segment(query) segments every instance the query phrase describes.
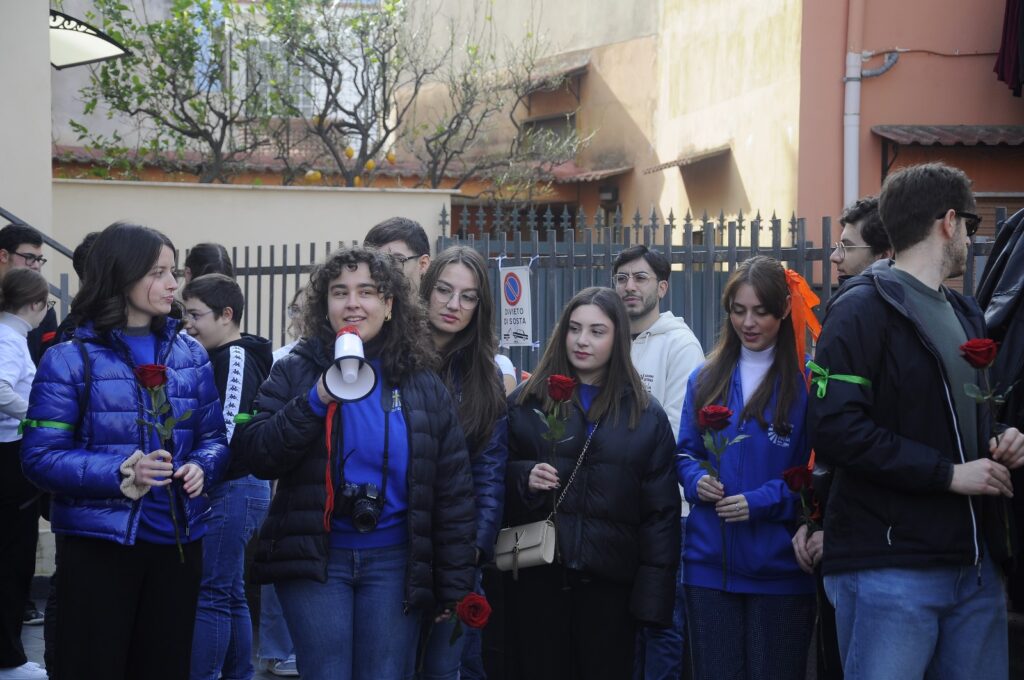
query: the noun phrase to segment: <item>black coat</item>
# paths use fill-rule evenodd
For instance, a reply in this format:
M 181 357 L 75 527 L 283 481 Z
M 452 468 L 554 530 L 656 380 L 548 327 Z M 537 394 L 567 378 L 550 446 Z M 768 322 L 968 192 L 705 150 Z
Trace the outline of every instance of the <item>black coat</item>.
M 808 419 L 811 442 L 819 460 L 831 466 L 834 474 L 825 515 L 824 573 L 873 568 L 974 564 L 988 550 L 997 562 L 1005 555 L 1005 504 L 999 499 L 958 495 L 949 491 L 954 465 L 965 462 L 951 394 L 964 386 L 950 384 L 937 352 L 911 310 L 904 305 L 904 290 L 885 263 L 878 263 L 845 284 L 830 304 L 816 350 L 815 362 L 832 373 L 860 376 L 871 381 L 870 387 L 830 379 L 824 397 L 818 397 L 812 387 Z M 969 338 L 984 337 L 984 320 L 974 302 L 948 289 L 943 289 Z M 978 455 L 988 455 L 988 414 L 979 408 L 977 442 Z
M 274 366 L 254 401 L 255 415 L 251 421 L 237 427 L 235 434 L 250 470 L 259 478 L 280 479 L 267 519 L 261 528 L 253 570 L 254 580 L 263 583 L 309 578 L 325 583 L 327 576 L 330 518 L 325 511 L 328 496 L 326 471 L 328 465 L 324 418 L 317 416 L 308 403 L 308 393 L 330 363 L 318 340 L 304 340 Z M 408 494 L 409 562 L 407 569 L 404 607 L 426 610 L 459 600 L 474 587 L 476 514 L 470 464 L 461 429 L 445 386 L 433 372 L 417 372 L 404 379 L 399 385 L 409 437 Z M 334 428 L 340 431 L 340 418 Z
M 680 497 L 675 473 L 673 433 L 663 409 L 654 399 L 643 412 L 636 430 L 628 430 L 630 393 L 622 395 L 618 423 L 605 419 L 595 431 L 584 461 L 555 518 L 562 565 L 613 581 L 633 584 L 630 611 L 639 622 L 661 625 L 671 624 L 680 551 Z M 529 472 L 538 462 L 551 462 L 551 443 L 541 437 L 546 429 L 537 411 L 543 407 L 532 399 L 521 405 L 515 404 L 522 386 L 509 397 L 509 459 L 507 477 L 506 524 L 512 525 L 542 520 L 552 511 L 552 493 L 532 494 L 528 489 Z M 587 426 L 583 412 L 575 404 L 570 410 L 565 437 L 555 448 L 554 463 L 564 488 L 586 440 Z

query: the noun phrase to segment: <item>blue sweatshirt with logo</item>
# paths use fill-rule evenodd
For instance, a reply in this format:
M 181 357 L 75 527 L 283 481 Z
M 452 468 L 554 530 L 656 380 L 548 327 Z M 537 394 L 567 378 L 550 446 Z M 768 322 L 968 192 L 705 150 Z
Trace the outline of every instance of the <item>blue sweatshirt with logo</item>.
M 805 429 L 807 398 L 800 375 L 801 387 L 787 419 L 792 428 L 789 433 L 776 432 L 772 426 L 774 395 L 764 416 L 767 426 L 763 428 L 756 420 L 738 421 L 744 402 L 738 366 L 732 376 L 727 407 L 735 414 L 726 428 L 717 434 L 726 442 L 741 434 L 749 437 L 729 446 L 722 458 L 720 478 L 725 488 L 725 496 L 743 494 L 749 506 L 749 521 L 725 523 L 725 591 L 750 594 L 796 595 L 814 593 L 813 578 L 801 570 L 795 558 L 791 542 L 801 510 L 799 497 L 788 489 L 782 477 L 785 469 L 808 463 L 809 447 Z M 691 509 L 686 528 L 684 554 L 684 580 L 687 585 L 723 590 L 723 554 L 722 523 L 713 505 L 698 498 L 697 483 L 706 473 L 699 461 L 716 460 L 706 449 L 696 419 L 695 396 L 699 367 L 690 376 L 683 406 L 676 453 L 679 480 Z
M 331 520 L 330 544 L 332 548 L 363 549 L 385 547 L 404 544 L 408 539 L 407 515 L 408 503 L 408 489 L 409 435 L 401 403 L 401 392 L 395 388 L 385 399 L 382 393 L 382 380 L 378 379 L 373 391 L 360 401 L 341 403 L 335 424 L 338 433 L 334 441 L 341 444 L 340 455 L 332 455 L 332 479 L 336 485 L 335 510 Z M 354 527 L 350 517 L 338 511 L 341 500 L 341 481 L 357 485 L 372 484 L 381 490 L 383 478 L 383 455 L 385 444 L 385 420 L 387 420 L 387 486 L 384 494 L 385 502 L 375 529 L 361 534 Z M 319 400 L 315 384 L 307 396 L 313 411 L 326 418 L 328 408 Z M 381 373 L 380 360 L 371 358 L 370 362 L 379 377 Z

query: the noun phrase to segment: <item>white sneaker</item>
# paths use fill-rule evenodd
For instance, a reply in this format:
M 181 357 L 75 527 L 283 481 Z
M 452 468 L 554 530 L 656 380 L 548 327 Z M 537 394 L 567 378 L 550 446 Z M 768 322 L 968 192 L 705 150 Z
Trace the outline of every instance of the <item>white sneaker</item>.
M 46 670 L 37 663 L 29 661 L 22 665 L 17 667 L 0 669 L 0 680 L 47 680 L 48 676 Z

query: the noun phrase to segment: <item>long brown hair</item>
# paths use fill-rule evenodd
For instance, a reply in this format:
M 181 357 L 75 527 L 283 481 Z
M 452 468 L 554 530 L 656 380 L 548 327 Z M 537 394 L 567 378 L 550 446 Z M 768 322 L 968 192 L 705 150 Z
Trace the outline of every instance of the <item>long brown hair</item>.
M 611 288 L 589 287 L 576 294 L 564 309 L 546 347 L 541 360 L 520 393 L 517 403 L 522 405 L 530 396 L 541 401 L 545 410 L 550 411 L 554 404 L 548 395 L 547 380 L 549 376 L 558 374 L 576 377 L 576 372 L 569 360 L 566 345 L 570 317 L 575 309 L 584 305 L 595 305 L 613 322 L 613 347 L 605 373 L 602 389 L 592 404 L 587 415 L 591 421 L 607 417 L 614 421 L 618 421 L 620 397 L 624 389 L 632 392 L 629 420 L 629 429 L 634 429 L 639 422 L 640 416 L 649 403 L 649 398 L 630 357 L 631 342 L 628 317 L 623 302 Z M 579 406 L 578 396 L 573 398 Z
M 431 344 L 420 342 L 427 334 L 426 318 L 420 306 L 411 296 L 408 282 L 390 256 L 375 249 L 356 246 L 339 248 L 331 253 L 325 262 L 315 267 L 305 288 L 305 302 L 301 316 L 296 325 L 303 338 L 318 338 L 326 355 L 332 358 L 335 333 L 327 318 L 327 296 L 330 283 L 342 274 L 346 268 L 355 268 L 360 263 L 366 263 L 381 296 L 392 299 L 391 320 L 384 323 L 379 335 L 381 344 L 378 352 L 385 375 L 390 382 L 397 384 L 406 376 L 417 370 L 433 370 L 437 364 L 437 357 Z
M 453 337 L 441 352 L 441 375 L 450 391 L 454 394 L 457 380 L 461 398 L 458 405 L 458 415 L 472 454 L 485 444 L 495 422 L 505 411 L 504 389 L 499 379 L 494 357 L 497 352 L 494 312 L 494 302 L 484 259 L 475 249 L 464 246 L 455 246 L 445 250 L 434 259 L 422 278 L 419 291 L 424 307 L 428 309 L 436 283 L 448 265 L 461 264 L 474 274 L 479 301 L 467 326 Z
M 739 360 L 742 344 L 731 323 L 731 308 L 739 287 L 749 283 L 763 307 L 773 316 L 782 321 L 776 341 L 773 363 L 758 388 L 749 398 L 740 415 L 741 420 L 756 419 L 763 429 L 767 427 L 764 414 L 777 385 L 778 395 L 774 411 L 773 428 L 782 435 L 789 432 L 791 426 L 788 421 L 789 410 L 803 386 L 796 352 L 794 328 L 786 318 L 789 293 L 785 271 L 777 260 L 764 256 L 756 256 L 742 262 L 726 283 L 721 302 L 726 315 L 722 323 L 715 346 L 699 373 L 695 398 L 695 413 L 705 406 L 717 403 L 728 404 L 732 377 Z

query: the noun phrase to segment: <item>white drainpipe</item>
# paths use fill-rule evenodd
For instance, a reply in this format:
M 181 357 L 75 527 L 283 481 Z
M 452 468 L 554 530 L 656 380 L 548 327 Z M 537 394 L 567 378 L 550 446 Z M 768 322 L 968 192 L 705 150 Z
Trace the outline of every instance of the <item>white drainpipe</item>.
M 846 56 L 845 87 L 843 122 L 844 127 L 843 146 L 843 206 L 848 206 L 859 198 L 859 144 L 860 122 L 861 78 L 862 55 L 858 52 L 848 52 Z

